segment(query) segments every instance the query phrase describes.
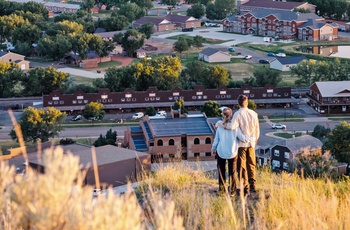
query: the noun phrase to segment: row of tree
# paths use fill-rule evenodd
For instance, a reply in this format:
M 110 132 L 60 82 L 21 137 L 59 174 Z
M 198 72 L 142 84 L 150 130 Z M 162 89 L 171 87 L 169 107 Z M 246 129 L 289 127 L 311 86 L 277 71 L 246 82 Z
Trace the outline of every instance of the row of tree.
M 299 79 L 294 83 L 297 85 L 304 85 L 309 86 L 315 82 L 320 81 L 339 81 L 350 80 L 350 62 L 348 61 L 342 62 L 338 59 L 331 61 L 323 61 L 309 60 L 305 60 L 295 66 L 290 67 L 291 76 L 297 77 Z

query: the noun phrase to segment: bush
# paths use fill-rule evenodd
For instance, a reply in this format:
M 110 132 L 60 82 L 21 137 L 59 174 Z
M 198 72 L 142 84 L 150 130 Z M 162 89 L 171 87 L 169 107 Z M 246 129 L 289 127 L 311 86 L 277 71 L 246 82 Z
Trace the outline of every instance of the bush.
M 74 140 L 70 138 L 65 138 L 67 139 L 61 139 L 59 143 L 61 144 L 59 145 L 66 145 L 73 144 L 76 142 Z

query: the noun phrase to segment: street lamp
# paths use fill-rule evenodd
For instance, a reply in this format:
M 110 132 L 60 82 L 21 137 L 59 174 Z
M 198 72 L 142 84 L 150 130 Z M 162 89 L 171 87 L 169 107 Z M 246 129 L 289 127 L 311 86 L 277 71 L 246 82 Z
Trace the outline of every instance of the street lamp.
M 286 121 L 286 106 L 284 106 L 285 113 L 284 117 L 284 121 Z

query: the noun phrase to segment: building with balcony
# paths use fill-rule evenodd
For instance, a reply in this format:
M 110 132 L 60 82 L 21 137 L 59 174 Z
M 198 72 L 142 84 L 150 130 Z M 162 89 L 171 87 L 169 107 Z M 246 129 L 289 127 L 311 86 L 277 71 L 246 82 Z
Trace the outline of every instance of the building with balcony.
M 350 81 L 326 81 L 324 82 L 316 82 L 311 85 L 309 94 L 307 94 L 309 101 L 310 106 L 312 106 L 318 113 L 323 114 L 350 114 Z
M 320 21 L 324 19 L 313 13 L 303 13 L 281 10 L 259 9 L 240 15 L 236 15 L 223 19 L 223 31 L 244 34 L 248 34 L 261 36 L 276 37 L 284 39 L 296 39 L 317 41 L 318 40 L 332 40 L 338 37 L 338 28 L 326 23 Z M 309 36 L 299 36 L 299 34 L 307 30 Z

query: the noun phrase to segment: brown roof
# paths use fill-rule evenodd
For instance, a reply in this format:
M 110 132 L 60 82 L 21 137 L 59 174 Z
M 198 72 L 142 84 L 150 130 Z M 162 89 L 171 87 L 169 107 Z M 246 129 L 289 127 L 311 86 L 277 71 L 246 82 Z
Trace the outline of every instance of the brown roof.
M 148 17 L 143 17 L 133 23 L 135 24 L 139 24 L 152 23 L 157 26 L 161 24 L 172 24 L 171 22 L 164 18 Z
M 166 19 L 172 22 L 180 22 L 185 23 L 189 21 L 197 21 L 199 20 L 193 17 L 189 16 L 176 15 L 170 14 L 165 17 L 165 19 Z
M 149 154 L 140 152 L 133 150 L 126 149 L 111 145 L 104 145 L 106 146 L 95 147 L 96 155 L 97 165 L 103 165 L 135 158 L 146 156 Z M 83 168 L 87 166 L 92 167 L 92 147 L 76 144 L 62 146 L 64 153 L 70 152 L 75 156 L 79 156 L 79 165 L 83 165 Z M 40 163 L 36 158 L 35 160 L 30 160 L 30 162 L 35 163 Z
M 269 0 L 251 0 L 248 2 L 241 5 L 244 6 L 255 7 L 268 8 L 281 9 L 288 10 L 292 10 L 295 8 L 299 7 L 304 4 L 306 3 L 304 2 L 284 2 Z

